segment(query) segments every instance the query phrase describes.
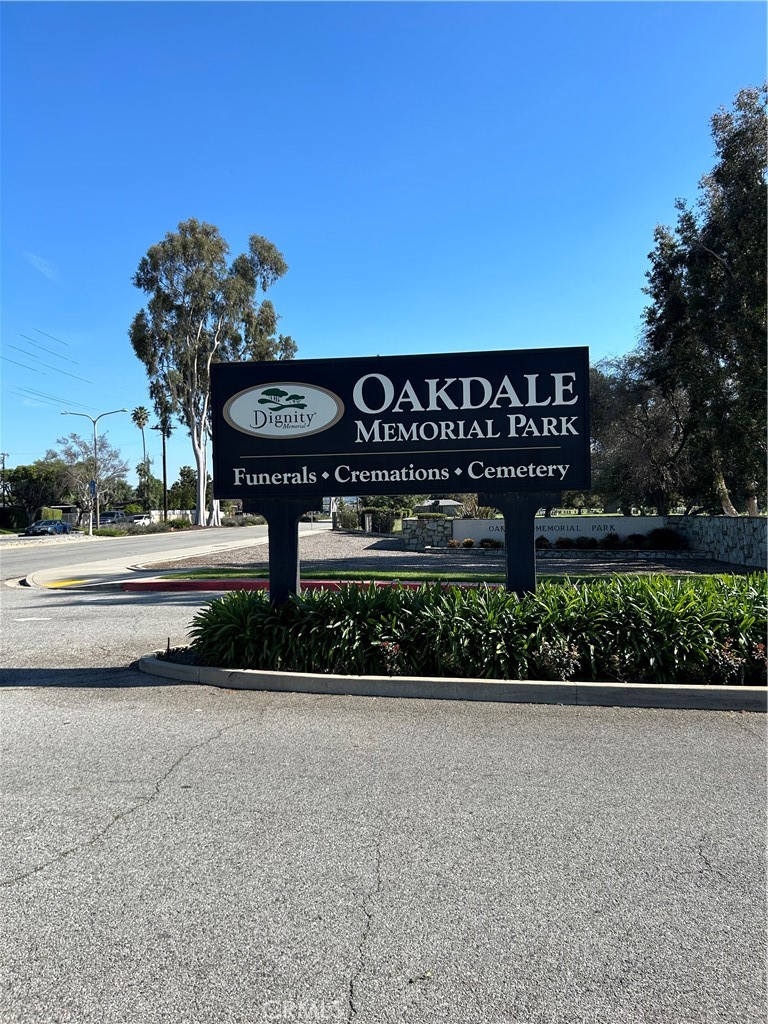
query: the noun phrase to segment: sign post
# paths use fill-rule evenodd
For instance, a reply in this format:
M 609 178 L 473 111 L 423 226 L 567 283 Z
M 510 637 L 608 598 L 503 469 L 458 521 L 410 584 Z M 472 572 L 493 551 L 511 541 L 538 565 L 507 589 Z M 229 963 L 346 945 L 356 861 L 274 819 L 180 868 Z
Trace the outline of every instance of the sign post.
M 503 513 L 505 528 L 505 555 L 506 589 L 520 596 L 536 590 L 535 527 L 535 515 L 540 508 L 557 504 L 560 499 L 560 492 L 533 492 L 535 493 L 478 494 L 479 504 L 497 508 Z
M 254 500 L 244 499 L 244 512 L 257 513 L 265 517 L 268 525 L 269 547 L 269 588 L 270 600 L 275 604 L 285 604 L 291 594 L 300 593 L 300 568 L 298 542 L 298 526 L 300 517 L 307 511 L 308 503 L 300 499 L 272 499 Z
M 211 366 L 213 429 L 214 497 L 243 499 L 243 508 L 264 513 L 270 527 L 270 598 L 279 603 L 298 590 L 298 517 L 324 495 L 361 493 L 379 495 L 453 491 L 480 491 L 482 503 L 501 508 L 507 528 L 507 587 L 519 593 L 535 590 L 534 515 L 540 506 L 557 502 L 561 489 L 581 490 L 590 487 L 588 349 L 576 347 L 417 356 L 220 364 Z

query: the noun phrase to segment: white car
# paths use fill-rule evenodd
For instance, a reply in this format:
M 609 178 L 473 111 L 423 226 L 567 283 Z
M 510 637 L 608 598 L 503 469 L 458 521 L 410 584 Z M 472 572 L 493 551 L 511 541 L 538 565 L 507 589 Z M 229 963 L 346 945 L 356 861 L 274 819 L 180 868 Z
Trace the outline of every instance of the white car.
M 135 514 L 130 517 L 130 520 L 133 525 L 151 525 L 152 521 L 151 513 L 141 513 L 139 514 Z

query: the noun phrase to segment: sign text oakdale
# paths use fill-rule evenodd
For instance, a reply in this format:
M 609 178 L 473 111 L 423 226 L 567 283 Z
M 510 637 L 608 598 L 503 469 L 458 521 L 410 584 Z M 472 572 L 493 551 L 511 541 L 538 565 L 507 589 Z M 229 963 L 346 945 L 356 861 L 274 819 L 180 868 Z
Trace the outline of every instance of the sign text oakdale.
M 369 494 L 583 488 L 589 486 L 588 350 L 582 347 L 401 357 L 295 361 L 290 363 L 215 364 L 212 368 L 214 435 L 214 490 L 217 497 L 321 496 L 362 491 Z
M 506 373 L 499 384 L 479 376 L 425 379 L 419 383 L 406 380 L 396 398 L 395 385 L 389 377 L 379 373 L 367 374 L 356 382 L 353 391 L 354 405 L 361 412 L 378 417 L 369 422 L 357 420 L 357 443 L 481 439 L 500 439 L 503 435 L 497 418 L 445 419 L 424 418 L 424 414 L 451 411 L 470 412 L 523 409 L 527 412 L 507 413 L 503 428 L 508 438 L 573 435 L 578 437 L 577 416 L 548 416 L 531 414 L 532 409 L 540 410 L 547 407 L 559 408 L 576 405 L 579 397 L 574 392 L 576 373 L 549 373 L 549 380 L 540 382 L 540 374 L 523 374 L 524 382 L 515 387 Z M 397 414 L 399 419 L 381 420 L 380 413 Z M 419 419 L 410 419 L 415 414 L 422 414 Z

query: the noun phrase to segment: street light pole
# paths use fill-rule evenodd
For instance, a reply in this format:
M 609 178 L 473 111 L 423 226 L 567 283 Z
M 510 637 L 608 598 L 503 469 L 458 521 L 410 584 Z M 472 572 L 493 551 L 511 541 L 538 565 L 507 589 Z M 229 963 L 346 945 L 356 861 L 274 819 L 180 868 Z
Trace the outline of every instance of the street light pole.
M 82 416 L 92 421 L 93 429 L 94 469 L 94 497 L 96 524 L 98 529 L 99 517 L 99 497 L 98 474 L 97 433 L 97 423 L 99 419 L 112 414 L 129 412 L 126 408 L 109 411 L 100 414 L 94 418 L 88 414 L 77 412 L 63 411 L 61 415 L 77 415 Z M 93 535 L 93 505 L 90 511 L 89 535 Z

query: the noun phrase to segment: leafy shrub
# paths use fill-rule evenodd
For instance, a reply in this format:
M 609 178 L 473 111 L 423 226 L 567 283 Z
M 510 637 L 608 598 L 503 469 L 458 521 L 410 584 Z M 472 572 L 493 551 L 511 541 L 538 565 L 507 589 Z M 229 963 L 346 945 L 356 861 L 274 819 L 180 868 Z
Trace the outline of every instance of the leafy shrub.
M 571 538 L 563 537 L 558 537 L 555 543 L 555 547 L 559 549 L 572 549 L 574 546 L 574 542 Z
M 448 539 L 447 546 L 450 548 L 458 548 L 460 545 L 458 540 L 454 539 L 450 539 L 449 541 Z
M 231 527 L 242 527 L 256 525 L 262 525 L 266 522 L 263 516 L 251 514 L 243 514 L 245 515 L 227 516 L 222 517 L 222 526 Z
M 42 519 L 61 520 L 63 514 L 61 509 L 56 509 L 49 507 L 42 507 L 39 518 Z
M 474 540 L 470 538 L 465 538 L 462 542 L 462 547 L 467 548 L 472 548 L 474 545 Z
M 392 532 L 397 516 L 395 509 L 372 506 L 363 508 L 360 511 L 361 520 L 365 515 L 371 515 L 371 528 L 373 532 L 382 533 L 388 533 Z
M 610 550 L 616 550 L 622 548 L 623 546 L 621 538 L 614 531 L 610 531 L 599 539 L 598 545 L 601 549 Z
M 27 516 L 25 510 L 16 506 L 0 506 L 0 529 L 13 530 L 24 529 L 28 524 Z
M 551 546 L 551 542 L 547 537 L 543 535 L 536 536 L 535 544 L 535 548 L 540 550 L 545 549 L 549 549 Z
M 201 663 L 223 667 L 358 674 L 395 674 L 489 678 L 608 680 L 643 683 L 766 684 L 766 574 L 747 577 L 712 577 L 683 580 L 666 577 L 621 577 L 590 582 L 541 584 L 536 593 L 520 598 L 503 590 L 426 587 L 414 590 L 345 586 L 338 592 L 318 591 L 294 597 L 282 606 L 272 606 L 264 591 L 231 592 L 205 606 L 194 618 L 191 629 L 193 649 Z
M 496 539 L 490 538 L 483 538 L 480 542 L 480 546 L 486 549 L 500 549 L 504 547 L 504 543 Z
M 187 520 L 179 518 L 180 519 L 170 519 L 166 522 L 160 521 L 152 523 L 146 525 L 126 522 L 119 525 L 113 525 L 94 528 L 93 535 L 103 537 L 117 537 L 136 536 L 165 533 L 180 529 L 190 529 L 193 524 Z
M 175 530 L 181 530 L 190 529 L 193 524 L 186 518 L 178 517 L 180 518 L 171 518 L 167 520 L 167 528 Z
M 577 536 L 573 543 L 574 548 L 582 550 L 593 549 L 597 549 L 598 545 L 597 539 L 593 537 L 583 536 Z
M 664 527 L 652 530 L 647 534 L 646 545 L 649 549 L 662 550 L 680 550 L 686 547 L 685 539 L 676 531 L 670 528 Z
M 139 514 L 144 512 L 142 506 L 136 503 L 131 504 L 127 505 L 123 508 L 124 513 L 127 515 Z
M 338 526 L 342 529 L 347 530 L 357 530 L 360 526 L 360 520 L 356 511 L 352 509 L 339 507 L 336 513 Z
M 646 540 L 646 535 L 635 533 L 626 537 L 623 542 L 623 546 L 629 549 L 641 550 L 647 547 Z
M 443 520 L 449 517 L 445 513 L 437 512 L 417 512 L 417 520 Z

